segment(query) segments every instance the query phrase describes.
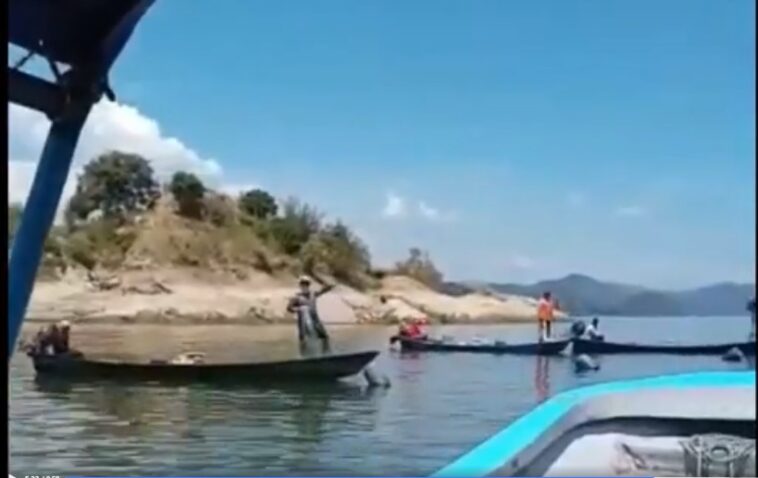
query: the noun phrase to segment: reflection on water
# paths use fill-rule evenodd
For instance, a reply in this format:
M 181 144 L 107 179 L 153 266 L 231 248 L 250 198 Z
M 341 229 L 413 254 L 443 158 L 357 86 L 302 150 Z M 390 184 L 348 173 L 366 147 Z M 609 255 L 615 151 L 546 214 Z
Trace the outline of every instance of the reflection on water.
M 351 384 L 339 384 L 335 386 L 259 388 L 241 385 L 207 386 L 201 384 L 178 387 L 164 387 L 157 385 L 118 385 L 112 381 L 86 384 L 38 378 L 33 380 L 33 391 L 47 402 L 45 439 L 51 442 L 59 441 L 51 464 L 64 473 L 104 474 L 116 467 L 123 474 L 138 474 L 147 468 L 167 475 L 171 469 L 190 474 L 202 470 L 206 473 L 225 468 L 255 470 L 259 473 L 284 473 L 292 469 L 308 469 L 312 455 L 317 454 L 325 435 L 330 430 L 344 436 L 359 435 L 376 427 L 376 403 L 387 390 L 369 389 Z M 13 455 L 26 461 L 50 457 L 51 450 L 29 443 Z M 70 463 L 57 463 L 56 458 L 74 457 Z M 76 444 L 74 450 L 63 445 L 63 441 Z M 192 446 L 191 453 L 180 451 L 186 446 Z M 172 460 L 178 453 L 182 459 Z
M 494 356 L 475 354 L 402 353 L 386 350 L 375 365 L 393 381 L 390 389 L 367 390 L 360 379 L 333 385 L 306 385 L 268 388 L 247 384 L 198 384 L 183 386 L 106 382 L 68 382 L 35 377 L 30 362 L 18 354 L 11 363 L 10 398 L 11 473 L 15 474 L 175 475 L 427 475 L 474 446 L 551 395 L 575 386 L 616 379 L 701 370 L 742 370 L 746 365 L 724 363 L 717 357 L 602 356 L 602 369 L 591 374 L 575 375 L 571 360 L 564 357 Z M 74 344 L 97 357 L 144 359 L 166 357 L 188 350 L 201 350 L 214 362 L 290 358 L 297 353 L 294 330 L 289 327 L 192 326 L 172 328 L 157 326 L 100 326 L 75 329 Z M 729 340 L 741 332 L 741 319 L 720 319 L 714 328 L 708 319 L 675 319 L 655 321 L 657 332 L 691 342 Z M 339 350 L 386 349 L 391 328 L 333 328 L 334 346 Z M 534 338 L 534 324 L 484 327 L 458 326 L 445 328 L 444 334 L 465 338 L 477 335 L 514 342 Z M 602 320 L 607 335 L 642 340 L 639 319 Z
M 537 356 L 535 359 L 535 380 L 534 378 L 536 398 L 538 402 L 542 402 L 548 398 L 550 394 L 550 381 L 549 377 L 550 357 L 542 356 Z

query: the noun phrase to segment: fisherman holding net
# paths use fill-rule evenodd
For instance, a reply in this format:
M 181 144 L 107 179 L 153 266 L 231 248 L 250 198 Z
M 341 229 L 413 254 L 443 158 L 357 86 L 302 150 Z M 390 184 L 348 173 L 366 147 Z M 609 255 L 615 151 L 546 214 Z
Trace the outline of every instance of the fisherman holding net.
M 290 300 L 287 306 L 287 311 L 297 315 L 298 336 L 301 353 L 305 354 L 308 349 L 308 345 L 313 338 L 317 338 L 321 341 L 322 353 L 330 353 L 330 340 L 327 332 L 319 316 L 317 306 L 317 299 L 322 295 L 332 290 L 335 285 L 325 285 L 318 291 L 311 290 L 311 279 L 306 276 L 301 276 L 298 282 L 299 290 Z

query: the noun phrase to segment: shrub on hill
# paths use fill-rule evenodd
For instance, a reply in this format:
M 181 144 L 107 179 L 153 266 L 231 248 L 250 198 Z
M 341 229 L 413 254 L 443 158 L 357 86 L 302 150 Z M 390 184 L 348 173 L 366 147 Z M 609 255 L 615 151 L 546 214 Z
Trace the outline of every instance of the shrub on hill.
M 268 219 L 277 215 L 278 209 L 277 204 L 273 196 L 267 192 L 260 189 L 256 189 L 245 192 L 238 200 L 240 209 L 251 216 L 260 219 Z
M 358 288 L 364 288 L 370 271 L 370 256 L 367 248 L 358 237 L 354 235 L 346 225 L 339 221 L 325 226 L 322 230 L 312 236 L 303 248 L 301 255 L 304 271 L 313 274 L 324 272 L 343 282 Z
M 186 172 L 180 171 L 174 174 L 170 183 L 169 188 L 178 205 L 179 214 L 185 217 L 196 219 L 201 219 L 203 211 L 203 201 L 206 191 L 204 184 L 194 174 Z
M 291 197 L 284 203 L 281 215 L 270 219 L 270 234 L 272 239 L 283 253 L 293 256 L 298 255 L 309 239 L 321 229 L 322 214 L 312 207 Z
M 115 151 L 111 151 L 97 157 L 85 166 L 84 171 L 78 179 L 76 192 L 69 202 L 66 212 L 67 223 L 72 226 L 81 221 L 86 221 L 94 211 L 100 211 L 103 218 L 125 220 L 130 215 L 152 209 L 160 195 L 159 183 L 155 180 L 152 168 L 146 159 L 138 155 Z
M 396 263 L 395 269 L 395 273 L 410 277 L 434 289 L 440 288 L 443 283 L 443 275 L 435 266 L 428 253 L 418 248 L 411 248 L 409 252 L 409 256 L 406 260 Z

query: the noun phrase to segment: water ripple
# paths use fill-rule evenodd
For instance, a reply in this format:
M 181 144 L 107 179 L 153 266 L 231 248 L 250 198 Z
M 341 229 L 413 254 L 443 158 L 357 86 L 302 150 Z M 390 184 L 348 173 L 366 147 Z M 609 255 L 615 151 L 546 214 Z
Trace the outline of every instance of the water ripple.
M 577 378 L 569 360 L 562 358 L 508 357 L 432 354 L 403 355 L 389 352 L 381 356 L 377 367 L 389 375 L 394 385 L 388 390 L 369 391 L 356 384 L 278 389 L 244 386 L 215 388 L 201 384 L 169 388 L 155 384 L 73 383 L 36 379 L 26 357 L 15 357 L 11 364 L 10 409 L 11 472 L 17 475 L 35 474 L 132 475 L 392 475 L 401 476 L 429 474 L 483 440 L 550 395 L 581 384 L 661 373 L 737 368 L 713 358 L 606 357 L 598 373 Z M 84 351 L 108 357 L 155 356 L 193 348 L 212 351 L 216 360 L 244 360 L 291 356 L 295 347 L 290 328 L 185 328 L 173 330 L 133 327 L 105 328 L 84 331 L 91 348 Z M 386 347 L 388 329 L 336 330 L 336 345 L 343 350 Z M 514 336 L 533 334 L 532 327 L 453 328 L 448 334 Z M 658 330 L 711 337 L 714 330 L 682 327 L 680 322 L 657 321 Z M 628 336 L 640 331 L 639 325 L 619 320 L 615 329 Z M 135 350 L 135 337 L 147 337 L 160 349 Z M 720 320 L 718 334 L 730 329 Z M 733 320 L 736 331 L 742 324 Z

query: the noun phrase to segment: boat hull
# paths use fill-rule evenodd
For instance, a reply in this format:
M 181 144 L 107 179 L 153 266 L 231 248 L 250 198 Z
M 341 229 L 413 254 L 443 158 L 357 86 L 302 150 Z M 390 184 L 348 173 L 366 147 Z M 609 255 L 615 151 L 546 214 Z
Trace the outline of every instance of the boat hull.
M 594 341 L 582 339 L 574 339 L 573 346 L 573 354 L 660 354 L 689 355 L 722 355 L 736 347 L 747 356 L 756 356 L 756 345 L 755 341 L 723 344 L 699 345 L 662 345 L 627 343 L 618 343 L 603 341 Z
M 417 340 L 396 336 L 391 340 L 399 342 L 403 351 L 428 352 L 454 352 L 500 354 L 535 355 L 557 355 L 567 348 L 571 341 L 548 341 L 532 343 L 518 344 L 461 344 L 445 343 L 426 340 Z
M 61 357 L 41 356 L 32 358 L 38 376 L 50 376 L 74 379 L 86 379 L 99 378 L 125 380 L 166 381 L 222 381 L 245 382 L 332 381 L 358 374 L 378 356 L 378 351 L 368 351 L 358 353 L 331 355 L 275 362 L 224 364 L 124 363 L 92 360 L 81 357 Z

